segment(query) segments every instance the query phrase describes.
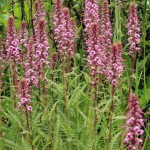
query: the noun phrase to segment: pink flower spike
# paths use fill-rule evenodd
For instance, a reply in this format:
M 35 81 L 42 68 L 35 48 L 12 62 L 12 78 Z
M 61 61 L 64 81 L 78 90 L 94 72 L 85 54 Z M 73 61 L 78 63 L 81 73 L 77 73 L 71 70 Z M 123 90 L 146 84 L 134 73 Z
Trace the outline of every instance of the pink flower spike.
M 138 147 L 139 150 L 142 150 L 142 142 L 143 144 L 142 136 L 144 133 L 145 132 L 141 129 L 144 124 L 144 120 L 141 117 L 141 112 L 142 112 L 139 105 L 138 100 L 138 99 L 135 94 L 131 94 L 129 98 L 129 104 L 128 111 L 127 115 L 128 119 L 126 122 L 126 136 L 124 142 L 125 142 L 127 147 L 128 147 L 128 150 L 132 150 L 136 147 Z M 141 111 L 136 111 L 139 110 Z M 142 125 L 141 123 L 142 121 Z
M 19 63 L 20 57 L 19 46 L 19 42 L 17 38 L 16 31 L 15 27 L 14 18 L 15 17 L 11 16 L 8 18 L 7 33 L 6 46 L 6 50 L 7 54 L 6 55 L 6 59 L 10 62 L 12 62 Z
M 109 82 L 110 80 L 114 86 L 117 87 L 118 85 L 118 78 L 119 80 L 123 72 L 123 66 L 122 51 L 122 47 L 121 43 L 117 43 L 113 44 L 113 45 L 111 49 L 111 52 L 108 58 L 110 60 L 107 63 L 108 68 L 107 66 L 105 73 Z
M 85 0 L 84 2 L 85 6 L 84 15 L 85 32 L 88 34 L 90 28 L 93 23 L 94 23 L 98 24 L 99 27 L 99 21 L 100 21 L 99 16 L 99 11 L 98 0 Z
M 29 111 L 33 110 L 30 108 L 31 104 L 30 96 L 31 98 L 30 94 L 30 90 L 28 84 L 27 86 L 27 82 L 25 78 L 23 78 L 20 82 L 19 91 L 19 95 L 18 96 L 19 100 L 20 100 L 18 104 L 18 108 L 22 108 L 23 106 L 27 108 L 28 112 Z
M 93 85 L 98 81 L 97 78 L 98 75 L 102 75 L 104 70 L 104 66 L 103 61 L 104 55 L 101 48 L 101 37 L 99 35 L 99 30 L 98 25 L 97 23 L 93 23 L 88 29 L 89 30 L 88 32 L 88 36 L 86 41 L 88 57 L 88 64 L 90 67 L 91 71 L 90 75 L 94 78 L 92 79 Z
M 71 19 L 69 9 L 65 7 L 62 6 L 62 4 L 61 0 L 57 0 L 55 1 L 54 10 L 53 23 L 54 29 L 54 33 L 55 37 L 54 37 L 56 44 L 57 42 L 59 54 L 61 55 L 62 59 L 66 56 L 71 57 L 69 56 L 74 56 L 74 50 L 76 34 L 76 25 L 75 20 Z
M 130 4 L 130 8 L 129 12 L 128 23 L 127 28 L 128 26 L 128 37 L 129 35 L 128 41 L 130 44 L 129 53 L 130 53 L 132 57 L 136 57 L 136 53 L 139 52 L 140 52 L 140 46 L 139 48 L 140 42 L 140 26 L 139 22 L 136 8 L 136 4 L 134 2 Z

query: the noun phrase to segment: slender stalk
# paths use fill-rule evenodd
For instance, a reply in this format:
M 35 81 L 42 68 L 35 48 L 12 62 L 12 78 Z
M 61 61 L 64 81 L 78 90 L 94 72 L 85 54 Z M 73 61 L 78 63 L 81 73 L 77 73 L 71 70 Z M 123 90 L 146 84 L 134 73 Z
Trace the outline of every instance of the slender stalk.
M 2 134 L 2 121 L 0 121 L 0 140 L 1 138 L 2 139 L 3 135 Z M 0 147 L 2 150 L 3 145 L 2 147 L 2 140 L 1 140 L 0 141 Z
M 46 111 L 48 123 L 49 137 L 50 139 L 51 149 L 54 150 L 53 138 L 52 134 L 53 135 L 51 127 L 50 119 L 48 105 L 48 101 L 46 99 L 47 102 L 45 103 L 47 103 L 45 107 L 46 107 Z
M 121 7 L 119 2 L 118 7 L 118 41 L 121 41 Z
M 63 58 L 62 63 L 62 73 L 63 77 L 64 91 L 64 98 L 65 110 L 67 117 L 67 121 L 69 118 L 68 106 L 67 99 L 67 89 L 66 85 L 67 87 L 66 83 L 65 70 L 65 60 L 67 59 Z
M 145 61 L 146 51 L 146 29 L 147 15 L 146 10 L 147 12 L 147 0 L 145 0 L 144 7 L 143 11 L 144 10 L 143 16 L 142 27 L 142 39 L 143 43 L 144 55 L 144 59 Z M 144 71 L 144 88 L 146 91 L 146 64 L 145 63 L 147 62 L 143 61 L 145 62 L 144 65 L 144 69 L 143 67 Z
M 30 112 L 30 132 L 31 132 L 30 136 L 30 140 L 31 142 L 30 141 L 32 148 L 32 150 L 34 150 L 33 142 L 33 138 L 32 125 L 32 112 Z
M 21 19 L 22 21 L 25 20 L 25 15 L 24 4 L 24 0 L 20 0 L 21 6 Z
M 2 74 L 1 76 L 2 73 L 0 71 L 0 107 L 1 105 L 1 99 L 2 87 Z M 0 123 L 0 139 L 2 138 L 1 123 L 1 120 Z M 0 61 L 0 68 L 1 66 L 1 59 Z M 0 144 L 1 145 L 2 145 L 1 142 L 0 140 Z M 1 146 L 0 148 L 2 148 Z
M 101 99 L 105 98 L 104 97 L 103 84 L 102 86 L 103 80 L 102 74 L 101 76 L 100 74 L 99 81 L 99 87 Z
M 64 102 L 66 114 L 67 114 L 67 106 L 66 93 L 66 86 L 65 73 L 65 57 L 61 58 L 63 59 L 62 62 L 62 74 L 63 80 L 64 90 L 65 88 L 64 93 Z
M 91 107 L 93 103 L 93 101 L 88 101 L 87 108 L 87 117 L 90 118 L 90 115 Z M 88 83 L 87 88 L 87 93 L 89 93 L 91 94 L 88 96 L 93 97 L 91 95 L 93 95 L 93 93 L 91 93 L 91 85 L 92 84 Z M 86 142 L 85 140 L 86 144 L 87 145 L 89 141 L 89 138 L 90 134 L 89 136 L 88 132 L 86 132 L 85 136 L 86 138 L 85 137 Z M 91 124 L 88 122 L 87 121 L 88 125 L 86 126 L 86 130 L 88 131 L 89 129 L 90 126 L 91 128 Z M 88 74 L 90 74 L 90 68 L 88 68 Z M 92 126 L 93 128 L 93 123 Z
M 69 57 L 71 56 L 67 57 L 67 62 L 68 66 L 67 70 L 68 74 L 68 91 L 69 93 L 69 88 L 70 78 L 70 74 L 69 74 L 71 70 L 71 63 Z
M 130 75 L 130 81 L 129 86 L 128 93 L 127 102 L 128 100 L 131 92 L 133 81 L 133 77 L 134 71 L 135 61 L 135 57 L 132 57 L 132 65 Z
M 27 106 L 24 106 L 25 108 L 26 121 L 27 128 L 30 132 L 29 119 L 28 115 L 28 111 L 26 107 Z
M 112 123 L 113 114 L 114 110 L 114 97 L 115 89 L 114 85 L 112 85 L 111 98 L 112 98 L 111 103 L 110 112 L 110 116 L 109 123 L 110 121 L 109 135 L 109 141 L 108 139 L 109 143 L 111 141 L 112 127 L 113 124 Z
M 71 69 L 69 68 L 71 67 L 70 64 L 71 66 L 69 57 L 67 57 L 67 66 L 68 64 L 67 68 L 68 78 L 66 89 L 66 97 L 68 95 L 69 97 L 69 93 L 70 79 L 70 74 L 69 74 Z M 67 113 L 68 123 L 70 127 L 70 122 L 69 124 L 70 120 L 69 110 L 67 110 Z M 67 109 L 69 109 L 68 106 L 68 101 L 67 104 Z
M 0 107 L 1 105 L 1 101 L 2 101 L 1 97 L 2 89 L 2 71 L 0 73 Z M 0 139 L 3 137 L 2 132 L 2 121 L 0 119 Z M 2 150 L 2 140 L 0 140 L 0 147 Z M 2 66 L 1 68 L 2 64 L 1 59 L 0 61 L 0 69 L 2 70 Z M 1 51 L 0 54 L 1 55 Z M 1 44 L 1 43 L 0 42 L 0 44 Z M 1 47 L 0 46 L 0 48 L 1 48 Z M 0 56 L 0 57 L 1 57 L 2 56 Z
M 47 117 L 48 121 L 49 134 L 51 146 L 51 149 L 54 150 L 53 136 L 51 135 L 53 135 L 50 122 L 49 115 L 47 111 L 47 115 L 48 119 Z
M 1 45 L 3 44 L 0 42 L 0 71 L 1 69 L 0 74 L 0 101 L 1 101 L 2 87 L 2 74 L 3 70 L 2 61 L 2 49 L 1 51 L 2 47 Z M 1 42 L 2 40 L 2 38 L 0 38 Z
M 30 124 L 29 124 L 29 115 L 28 115 L 28 111 L 26 106 L 24 106 L 25 107 L 26 125 L 27 125 L 27 128 L 29 132 L 32 131 L 30 130 Z M 29 140 L 32 150 L 34 150 L 34 147 L 33 147 L 33 142 L 32 142 L 33 141 L 33 138 L 32 135 L 29 135 Z M 30 117 L 31 119 L 32 117 Z M 30 121 L 32 121 L 30 120 Z M 30 116 L 31 116 L 31 115 Z M 29 133 L 30 134 L 30 133 Z
M 11 12 L 14 17 L 14 0 L 12 0 L 11 5 Z
M 96 130 L 97 116 L 96 112 L 97 104 L 97 86 L 95 84 L 94 89 L 95 89 L 94 94 L 94 132 Z
M 75 54 L 73 58 L 74 62 L 74 68 L 78 67 L 77 66 L 77 63 L 76 56 Z M 75 87 L 77 87 L 78 80 L 77 80 L 76 76 L 77 78 L 77 74 L 75 74 L 75 78 L 76 78 L 75 83 Z
M 52 83 L 52 87 L 50 88 L 52 88 L 51 93 L 52 91 L 52 105 L 53 105 L 55 101 L 54 96 L 54 87 Z M 54 81 L 54 64 L 52 67 L 52 76 L 51 77 L 53 83 Z
M 43 91 L 44 99 L 45 107 L 47 107 L 48 103 L 46 96 L 46 92 L 47 94 L 46 90 L 46 86 L 44 74 L 44 71 L 42 71 L 41 75 L 42 73 L 42 81 L 43 79 L 42 83 L 43 87 Z
M 51 90 L 52 96 L 52 107 L 54 105 L 55 101 L 54 89 L 54 85 L 52 84 Z M 53 60 L 52 69 L 52 74 L 51 77 L 53 83 L 54 81 L 54 72 L 55 66 L 55 62 L 54 61 L 56 60 Z M 57 115 L 56 117 L 57 113 L 57 109 L 55 109 L 54 116 L 55 124 L 56 122 L 56 121 Z
M 15 61 L 12 65 L 13 79 L 14 93 L 14 108 L 16 108 L 16 96 L 18 92 L 18 81 L 17 77 L 16 66 Z
M 30 13 L 31 25 L 32 30 L 33 34 L 33 38 L 35 35 L 34 29 L 33 18 L 33 2 L 34 1 L 30 0 Z
M 44 99 L 46 110 L 47 117 L 48 123 L 49 135 L 50 139 L 51 147 L 52 150 L 54 149 L 53 142 L 52 131 L 49 117 L 48 103 L 46 96 L 47 92 L 46 91 L 46 86 L 44 76 L 44 69 L 41 74 L 42 74 L 43 83 L 42 81 L 43 87 L 43 91 Z M 42 119 L 41 121 L 41 126 L 42 124 Z M 44 67 L 43 66 L 43 68 L 44 68 Z
M 41 83 L 40 76 L 41 74 L 39 70 L 39 73 L 38 78 L 39 76 L 38 83 L 38 95 L 39 103 L 41 103 Z
M 41 72 L 39 70 L 39 74 L 38 85 L 38 96 L 39 104 L 41 104 L 41 79 L 40 78 Z M 42 113 L 40 116 L 40 123 L 42 129 Z
M 92 150 L 94 150 L 95 143 L 96 137 L 96 131 L 97 117 L 97 84 L 95 84 L 94 87 L 94 117 L 93 130 L 93 141 L 94 139 Z
M 1 99 L 2 87 L 2 70 L 0 73 L 0 101 Z M 2 69 L 1 66 L 2 64 L 0 59 L 0 69 Z
M 64 97 L 65 111 L 67 118 L 68 130 L 70 130 L 70 116 L 69 111 L 67 97 L 67 92 L 68 94 L 67 90 L 68 91 L 67 85 L 66 81 L 67 83 L 65 75 L 65 65 L 66 57 L 64 57 L 62 61 L 62 72 L 63 78 L 64 92 Z M 71 144 L 69 141 L 69 150 L 73 149 L 71 148 Z

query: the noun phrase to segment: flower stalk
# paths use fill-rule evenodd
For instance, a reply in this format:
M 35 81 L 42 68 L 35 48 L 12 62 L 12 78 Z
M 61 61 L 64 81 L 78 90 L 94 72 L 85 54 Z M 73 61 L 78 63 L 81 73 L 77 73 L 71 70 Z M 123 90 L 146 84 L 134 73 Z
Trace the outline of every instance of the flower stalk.
M 28 86 L 27 82 L 25 78 L 22 78 L 20 82 L 19 91 L 18 97 L 20 101 L 18 103 L 18 108 L 21 109 L 21 113 L 23 109 L 24 108 L 26 119 L 26 125 L 29 132 L 31 131 L 30 128 L 29 117 L 33 118 L 32 117 L 31 112 L 32 112 L 32 108 L 31 97 L 30 93 L 29 89 L 30 90 Z M 33 146 L 32 142 L 33 138 L 31 134 L 29 136 L 29 141 L 31 145 L 32 149 L 32 150 L 34 149 Z M 29 115 L 30 112 L 30 117 Z
M 135 65 L 136 58 L 136 54 L 141 51 L 139 46 L 140 42 L 140 26 L 139 22 L 136 8 L 136 5 L 133 1 L 130 5 L 129 14 L 128 23 L 127 28 L 128 26 L 128 37 L 129 35 L 128 41 L 130 45 L 129 50 L 129 54 L 131 55 L 132 59 L 132 65 L 130 75 L 130 80 L 128 94 L 128 99 L 131 92 L 131 88 L 133 83 L 133 77 Z
M 8 19 L 7 33 L 6 46 L 6 58 L 9 63 L 12 67 L 11 70 L 12 68 L 11 72 L 12 70 L 13 85 L 15 89 L 14 94 L 14 108 L 16 108 L 16 97 L 18 90 L 18 84 L 17 69 L 16 65 L 20 62 L 20 57 L 19 46 L 19 42 L 17 38 L 15 26 L 14 19 L 13 15 L 12 17 L 11 15 Z
M 111 101 L 110 111 L 109 118 L 110 116 L 109 123 L 110 121 L 109 136 L 109 141 L 111 140 L 112 126 L 112 121 L 114 109 L 114 99 L 115 89 L 118 85 L 118 81 L 120 78 L 122 74 L 123 70 L 123 66 L 122 61 L 123 63 L 122 56 L 122 46 L 120 42 L 118 43 L 114 43 L 111 49 L 110 58 L 110 62 L 108 70 L 109 70 L 108 75 L 107 73 L 108 81 L 111 82 L 112 86 L 111 96 L 112 100 Z

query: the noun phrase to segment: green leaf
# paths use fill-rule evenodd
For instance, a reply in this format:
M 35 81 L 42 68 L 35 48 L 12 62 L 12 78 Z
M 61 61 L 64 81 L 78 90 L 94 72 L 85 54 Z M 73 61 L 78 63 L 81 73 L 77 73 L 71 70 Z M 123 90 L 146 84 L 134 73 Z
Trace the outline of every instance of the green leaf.
M 140 99 L 140 103 L 142 106 L 143 108 L 145 106 L 150 99 L 150 88 L 149 88 L 145 90 L 143 90 L 143 94 Z

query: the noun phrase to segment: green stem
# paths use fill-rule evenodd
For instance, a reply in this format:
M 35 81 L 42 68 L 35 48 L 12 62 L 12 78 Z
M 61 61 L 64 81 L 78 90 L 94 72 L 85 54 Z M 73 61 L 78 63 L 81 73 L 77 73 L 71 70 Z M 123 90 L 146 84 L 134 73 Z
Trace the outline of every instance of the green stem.
M 143 16 L 142 27 L 142 38 L 144 53 L 144 59 L 145 61 L 146 51 L 146 28 L 147 14 L 146 12 L 147 8 L 147 0 L 145 0 L 144 7 L 143 11 L 144 10 Z M 146 91 L 146 63 L 144 60 L 144 88 Z
M 24 0 L 20 0 L 21 6 L 21 19 L 22 21 L 25 20 L 25 15 L 24 4 Z
M 25 108 L 26 122 L 27 128 L 30 133 L 30 129 L 29 118 L 28 111 L 26 106 L 24 106 Z M 32 140 L 33 141 L 32 137 L 29 132 L 29 142 L 31 146 L 32 150 L 34 150 L 33 144 Z
M 67 92 L 68 90 L 67 85 L 66 81 L 67 83 L 65 75 L 65 68 L 66 70 L 65 66 L 65 62 L 66 60 L 65 55 L 62 61 L 62 74 L 63 78 L 64 92 L 64 99 L 65 111 L 67 118 L 68 132 L 70 132 L 70 117 L 68 105 L 67 96 Z M 73 149 L 72 148 L 70 141 L 69 144 L 69 150 Z
M 33 34 L 33 38 L 35 34 L 34 30 L 33 17 L 33 2 L 34 1 L 30 0 L 30 13 L 31 25 L 32 30 Z
M 112 121 L 114 109 L 114 98 L 115 88 L 113 84 L 112 86 L 112 91 L 111 96 L 112 100 L 111 101 L 110 114 L 110 118 L 109 123 L 110 121 L 109 135 L 109 141 L 108 139 L 109 143 L 111 141 L 112 133 L 112 124 L 113 126 Z
M 133 81 L 134 68 L 135 64 L 135 57 L 132 57 L 132 63 L 130 75 L 130 80 L 128 92 L 127 103 L 131 92 Z
M 11 12 L 14 17 L 14 0 L 12 0 L 11 3 Z
M 16 106 L 16 102 L 17 98 L 16 100 L 17 96 L 16 96 L 18 92 L 18 83 L 17 74 L 15 61 L 12 65 L 12 70 L 13 76 L 12 74 L 13 78 L 13 81 L 14 91 L 13 95 L 14 93 L 14 108 L 16 108 L 17 104 Z
M 97 117 L 97 84 L 95 84 L 94 87 L 94 119 L 93 132 L 93 145 L 92 150 L 94 150 L 95 143 L 96 139 L 96 131 Z
M 32 132 L 30 135 L 30 141 L 32 149 L 33 150 L 34 150 L 33 142 L 33 138 L 32 125 L 32 112 L 30 112 L 30 132 Z

